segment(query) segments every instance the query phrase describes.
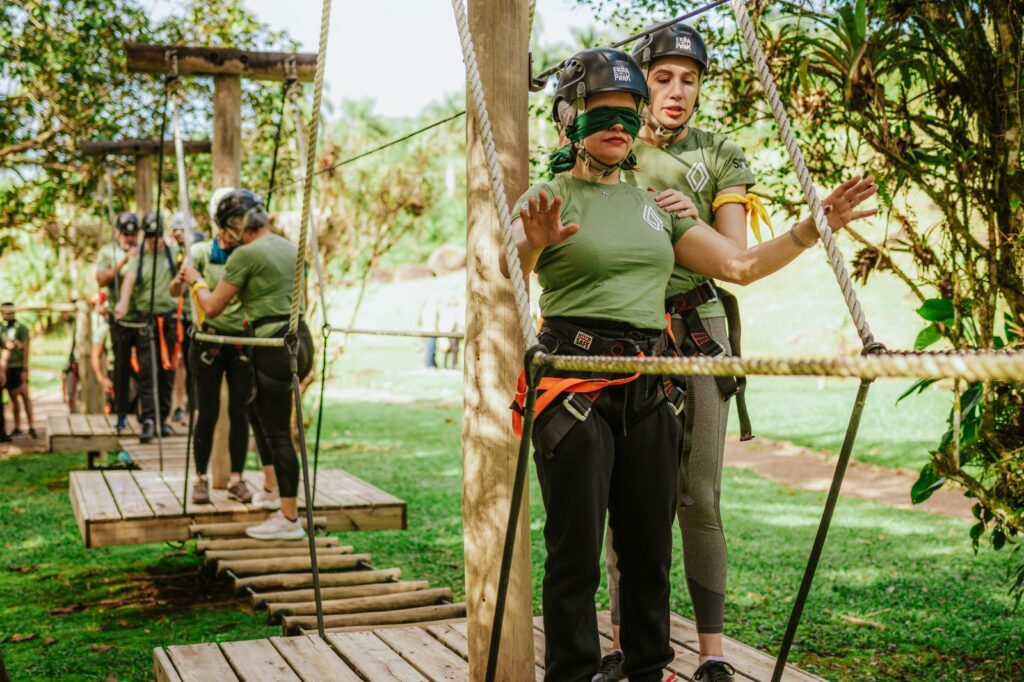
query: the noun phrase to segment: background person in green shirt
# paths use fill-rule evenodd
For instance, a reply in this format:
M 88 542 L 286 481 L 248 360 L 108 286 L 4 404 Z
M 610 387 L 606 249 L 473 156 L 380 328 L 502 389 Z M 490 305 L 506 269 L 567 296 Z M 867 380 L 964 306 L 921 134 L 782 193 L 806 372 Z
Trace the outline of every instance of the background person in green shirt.
M 162 221 L 155 212 L 148 212 L 143 219 L 144 242 L 141 252 L 129 261 L 115 311 L 115 320 L 145 325 L 137 330 L 137 345 L 140 370 L 138 376 L 140 409 L 142 422 L 140 443 L 150 442 L 155 436 L 155 429 L 160 428 L 162 437 L 172 434 L 166 422 L 169 416 L 175 372 L 172 355 L 175 344 L 175 314 L 177 303 L 168 290 L 176 273 L 173 248 L 164 242 L 162 230 Z M 157 369 L 155 383 L 152 369 L 154 361 Z
M 789 234 L 745 251 L 718 233 L 658 208 L 653 194 L 619 181 L 622 167 L 635 168 L 632 146 L 641 124 L 637 106 L 647 99 L 647 85 L 636 61 L 618 50 L 601 48 L 580 52 L 565 64 L 556 91 L 554 114 L 571 143 L 551 156 L 555 182 L 533 186 L 518 203 L 520 218 L 512 225 L 524 277 L 537 270 L 543 290 L 540 305 L 545 320 L 538 340 L 554 353 L 656 354 L 664 324 L 664 299 L 674 262 L 702 275 L 739 283 L 751 282 L 784 267 L 814 241 L 818 232 L 808 219 L 797 224 Z M 543 592 L 547 680 L 584 681 L 596 679 L 601 658 L 593 599 L 600 580 L 599 566 L 606 511 L 611 525 L 621 573 L 620 605 L 625 674 L 634 682 L 658 681 L 673 655 L 668 633 L 669 574 L 672 546 L 671 527 L 676 513 L 681 425 L 655 378 L 643 377 L 603 389 L 595 400 L 589 387 L 556 400 L 538 417 L 534 431 L 535 459 L 547 516 L 544 530 L 547 553 Z M 833 230 L 876 211 L 856 211 L 854 207 L 877 191 L 871 178 L 853 178 L 827 198 Z
M 222 379 L 226 378 L 228 389 L 228 402 L 230 474 L 227 490 L 230 498 L 245 502 L 252 500 L 252 494 L 242 478 L 248 448 L 249 426 L 246 409 L 252 390 L 252 373 L 249 357 L 241 346 L 197 341 L 189 350 L 195 357 L 190 359 L 186 353 L 185 367 L 194 362 L 197 370 L 190 380 L 194 382 L 193 396 L 198 411 L 194 428 L 194 448 L 197 477 L 192 492 L 192 501 L 197 504 L 208 503 L 210 499 L 207 472 L 213 444 L 214 431 L 219 417 Z M 214 238 L 191 246 L 192 265 L 209 287 L 215 289 L 223 277 L 228 258 L 239 243 L 235 232 L 214 229 Z M 210 320 L 204 320 L 200 327 L 203 332 L 228 336 L 244 336 L 244 314 L 239 300 L 235 298 L 229 302 L 224 311 Z M 215 192 L 211 201 L 211 223 L 215 225 L 215 211 L 220 199 L 235 188 L 221 188 Z M 187 293 L 187 286 L 181 278 L 176 278 L 171 287 L 171 294 L 177 298 Z M 185 301 L 184 308 L 191 308 L 189 301 Z M 272 462 L 269 462 L 271 476 L 273 476 Z
M 6 368 L 6 381 L 4 385 L 11 402 L 14 427 L 9 436 L 21 436 L 21 410 L 24 408 L 28 433 L 31 438 L 38 438 L 34 426 L 33 411 L 28 389 L 29 377 L 30 343 L 30 334 L 27 327 L 16 320 L 15 309 L 13 302 L 5 302 L 0 307 L 4 322 L 0 330 L 0 341 L 7 353 Z
M 127 415 L 131 409 L 132 383 L 136 378 L 131 362 L 132 353 L 138 336 L 136 331 L 122 326 L 115 320 L 115 309 L 120 293 L 120 288 L 128 268 L 128 262 L 137 255 L 139 224 L 137 215 L 123 210 L 115 220 L 116 241 L 108 246 L 104 246 L 98 254 L 95 266 L 97 284 L 107 290 L 106 312 L 110 336 L 113 370 L 113 381 L 114 409 L 117 414 L 116 429 L 121 430 L 127 428 Z
M 195 268 L 184 266 L 179 274 L 179 281 L 190 286 L 209 323 L 214 325 L 235 298 L 240 302 L 251 333 L 261 338 L 282 337 L 287 333 L 297 255 L 297 245 L 270 232 L 268 215 L 261 199 L 249 190 L 237 189 L 220 198 L 215 211 L 217 229 L 232 232 L 242 244 L 231 253 L 222 278 L 213 290 Z M 299 464 L 292 438 L 292 376 L 289 353 L 286 349 L 251 347 L 250 352 L 255 384 L 255 394 L 249 408 L 249 418 L 264 467 L 272 463 L 276 476 L 265 476 L 265 489 L 254 496 L 253 502 L 265 508 L 281 507 L 263 523 L 247 529 L 246 534 L 257 539 L 300 539 L 306 534 L 298 519 L 297 500 Z M 300 320 L 297 331 L 299 379 L 306 377 L 312 368 L 312 338 L 304 321 Z

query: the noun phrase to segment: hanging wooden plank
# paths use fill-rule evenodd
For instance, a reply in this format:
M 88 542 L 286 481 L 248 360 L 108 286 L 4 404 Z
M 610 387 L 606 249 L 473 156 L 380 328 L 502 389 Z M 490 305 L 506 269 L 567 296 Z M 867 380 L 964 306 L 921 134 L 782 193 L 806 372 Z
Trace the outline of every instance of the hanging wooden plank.
M 429 581 L 397 581 L 391 582 L 339 587 L 321 588 L 321 600 L 339 600 L 392 594 L 396 594 L 429 589 Z M 267 593 L 253 595 L 253 602 L 259 601 L 259 607 L 265 606 L 269 613 L 285 613 L 289 608 L 306 604 L 314 603 L 315 597 L 312 590 L 296 590 L 287 592 Z M 274 598 L 274 594 L 283 596 Z
M 196 541 L 196 551 L 203 552 L 229 550 L 272 548 L 308 548 L 308 540 L 304 539 L 298 540 L 258 540 L 247 538 L 229 538 L 227 539 L 200 539 Z M 339 545 L 339 538 L 332 536 L 314 538 L 317 547 L 333 547 Z
M 126 139 L 122 140 L 88 141 L 79 142 L 79 151 L 86 156 L 99 156 L 118 155 L 135 156 L 156 155 L 159 151 L 159 141 L 154 139 Z M 209 140 L 183 140 L 185 154 L 206 153 L 211 152 L 211 144 Z M 164 155 L 175 155 L 175 143 L 171 138 L 164 142 Z
M 209 682 L 213 680 L 220 682 L 231 682 L 239 679 L 216 644 L 198 644 L 194 645 L 172 646 L 166 648 L 167 654 L 178 673 L 182 682 Z
M 165 650 L 161 648 L 156 648 L 153 654 L 154 660 L 153 671 L 156 682 L 181 682 L 181 678 L 178 674 Z
M 465 634 L 452 627 L 450 624 L 438 624 L 425 627 L 428 633 L 464 659 L 468 661 L 469 652 L 468 649 L 468 641 Z
M 213 550 L 207 551 L 204 557 L 205 561 L 262 559 L 292 557 L 309 555 L 308 543 L 306 547 L 297 547 L 254 549 L 220 550 Z M 336 546 L 318 547 L 317 552 L 318 556 L 352 554 L 353 548 L 349 546 L 344 547 Z M 368 561 L 370 554 L 360 555 L 365 556 Z
M 363 682 L 360 678 L 349 668 L 328 644 L 316 635 L 284 638 L 276 637 L 270 639 L 271 643 L 288 663 L 303 682 Z
M 330 633 L 327 638 L 349 665 L 368 682 L 393 682 L 398 679 L 407 682 L 432 682 L 419 673 L 373 633 L 349 632 L 351 633 Z
M 331 628 L 342 628 L 356 626 L 373 626 L 408 623 L 421 623 L 465 617 L 466 613 L 465 603 L 458 604 L 443 604 L 405 609 L 355 614 L 325 616 L 325 626 Z M 312 629 L 316 627 L 316 617 L 285 618 L 285 631 L 295 633 L 303 629 Z
M 421 628 L 402 628 L 398 629 L 384 629 L 375 634 L 427 678 L 435 682 L 464 682 L 469 676 L 468 662 L 444 646 Z
M 254 559 L 231 561 L 218 561 L 217 575 L 230 571 L 238 576 L 243 576 L 272 573 L 311 571 L 311 559 L 308 555 L 304 557 L 285 557 L 265 559 Z M 369 555 L 351 555 L 349 556 L 328 556 L 318 557 L 318 565 L 320 570 L 344 570 L 354 568 L 367 559 Z
M 252 640 L 239 642 L 226 642 L 221 644 L 222 652 L 238 676 L 243 680 L 257 680 L 261 682 L 301 682 L 300 678 L 272 644 L 267 640 Z
M 255 590 L 265 590 L 252 596 L 254 607 L 260 607 L 269 600 L 278 601 L 291 601 L 296 600 L 305 601 L 313 599 L 313 591 L 307 588 L 312 587 L 312 573 L 306 574 L 278 574 L 236 579 L 235 584 L 236 592 L 248 588 Z M 371 570 L 357 570 L 348 572 L 325 574 L 321 576 L 321 588 L 326 589 L 394 582 L 401 578 L 401 570 L 397 568 Z
M 125 519 L 142 518 L 152 518 L 154 514 L 143 493 L 129 471 L 105 471 L 103 475 L 110 489 L 114 499 L 121 513 L 121 517 Z
M 182 515 L 183 509 L 180 498 L 175 497 L 164 481 L 160 473 L 156 471 L 133 471 L 132 475 L 156 516 L 163 516 Z
M 76 471 L 69 474 L 69 482 L 74 483 L 77 487 L 81 503 L 86 512 L 86 518 L 92 521 L 122 519 L 121 514 L 107 484 L 102 472 Z
M 337 615 L 395 610 L 428 606 L 451 601 L 453 597 L 451 589 L 446 587 L 402 592 L 399 593 L 337 599 L 322 600 L 323 613 L 329 615 Z M 273 609 L 268 608 L 268 617 L 271 622 L 277 622 L 280 617 L 288 617 L 290 622 L 292 616 L 297 617 L 316 614 L 316 602 L 297 602 L 288 604 L 274 605 Z

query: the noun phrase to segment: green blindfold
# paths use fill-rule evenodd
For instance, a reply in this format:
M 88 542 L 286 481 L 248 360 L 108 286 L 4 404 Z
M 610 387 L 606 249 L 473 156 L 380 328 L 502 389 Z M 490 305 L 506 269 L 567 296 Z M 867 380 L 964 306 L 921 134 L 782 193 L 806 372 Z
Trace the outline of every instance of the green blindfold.
M 549 169 L 555 174 L 570 170 L 575 165 L 576 155 L 574 145 L 589 136 L 620 124 L 628 135 L 635 139 L 642 125 L 641 117 L 634 109 L 623 107 L 601 107 L 588 111 L 579 112 L 567 131 L 570 142 L 550 155 Z M 635 156 L 631 153 L 619 165 L 635 164 Z

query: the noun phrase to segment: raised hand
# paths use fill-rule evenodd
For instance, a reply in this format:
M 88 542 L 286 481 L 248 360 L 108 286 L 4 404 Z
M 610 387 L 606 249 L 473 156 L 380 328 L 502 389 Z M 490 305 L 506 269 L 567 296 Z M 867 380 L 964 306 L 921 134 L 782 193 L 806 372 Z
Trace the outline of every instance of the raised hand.
M 875 208 L 866 210 L 855 210 L 858 205 L 878 192 L 878 187 L 872 175 L 864 177 L 856 176 L 846 181 L 840 185 L 822 202 L 829 224 L 833 231 L 838 231 L 850 222 L 875 215 L 879 210 Z
M 655 199 L 659 207 L 669 212 L 675 212 L 677 218 L 684 218 L 688 217 L 699 221 L 699 212 L 692 199 L 680 190 L 670 188 L 656 194 Z M 653 192 L 657 192 L 653 187 L 648 187 L 648 191 Z
M 520 210 L 520 216 L 526 238 L 530 246 L 537 250 L 560 243 L 577 232 L 579 228 L 579 224 L 562 225 L 560 210 L 562 203 L 562 198 L 557 196 L 550 202 L 546 192 L 541 190 L 537 199 L 531 198 Z

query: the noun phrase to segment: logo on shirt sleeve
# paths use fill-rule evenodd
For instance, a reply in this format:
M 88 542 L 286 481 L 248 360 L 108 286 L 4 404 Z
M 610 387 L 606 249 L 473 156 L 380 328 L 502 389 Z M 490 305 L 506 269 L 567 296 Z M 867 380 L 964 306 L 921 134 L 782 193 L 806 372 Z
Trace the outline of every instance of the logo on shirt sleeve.
M 703 190 L 710 178 L 710 175 L 703 162 L 698 162 L 692 166 L 686 174 L 686 178 L 694 192 L 699 192 Z
M 661 232 L 664 228 L 664 222 L 652 206 L 646 205 L 642 216 L 644 221 L 654 229 Z

